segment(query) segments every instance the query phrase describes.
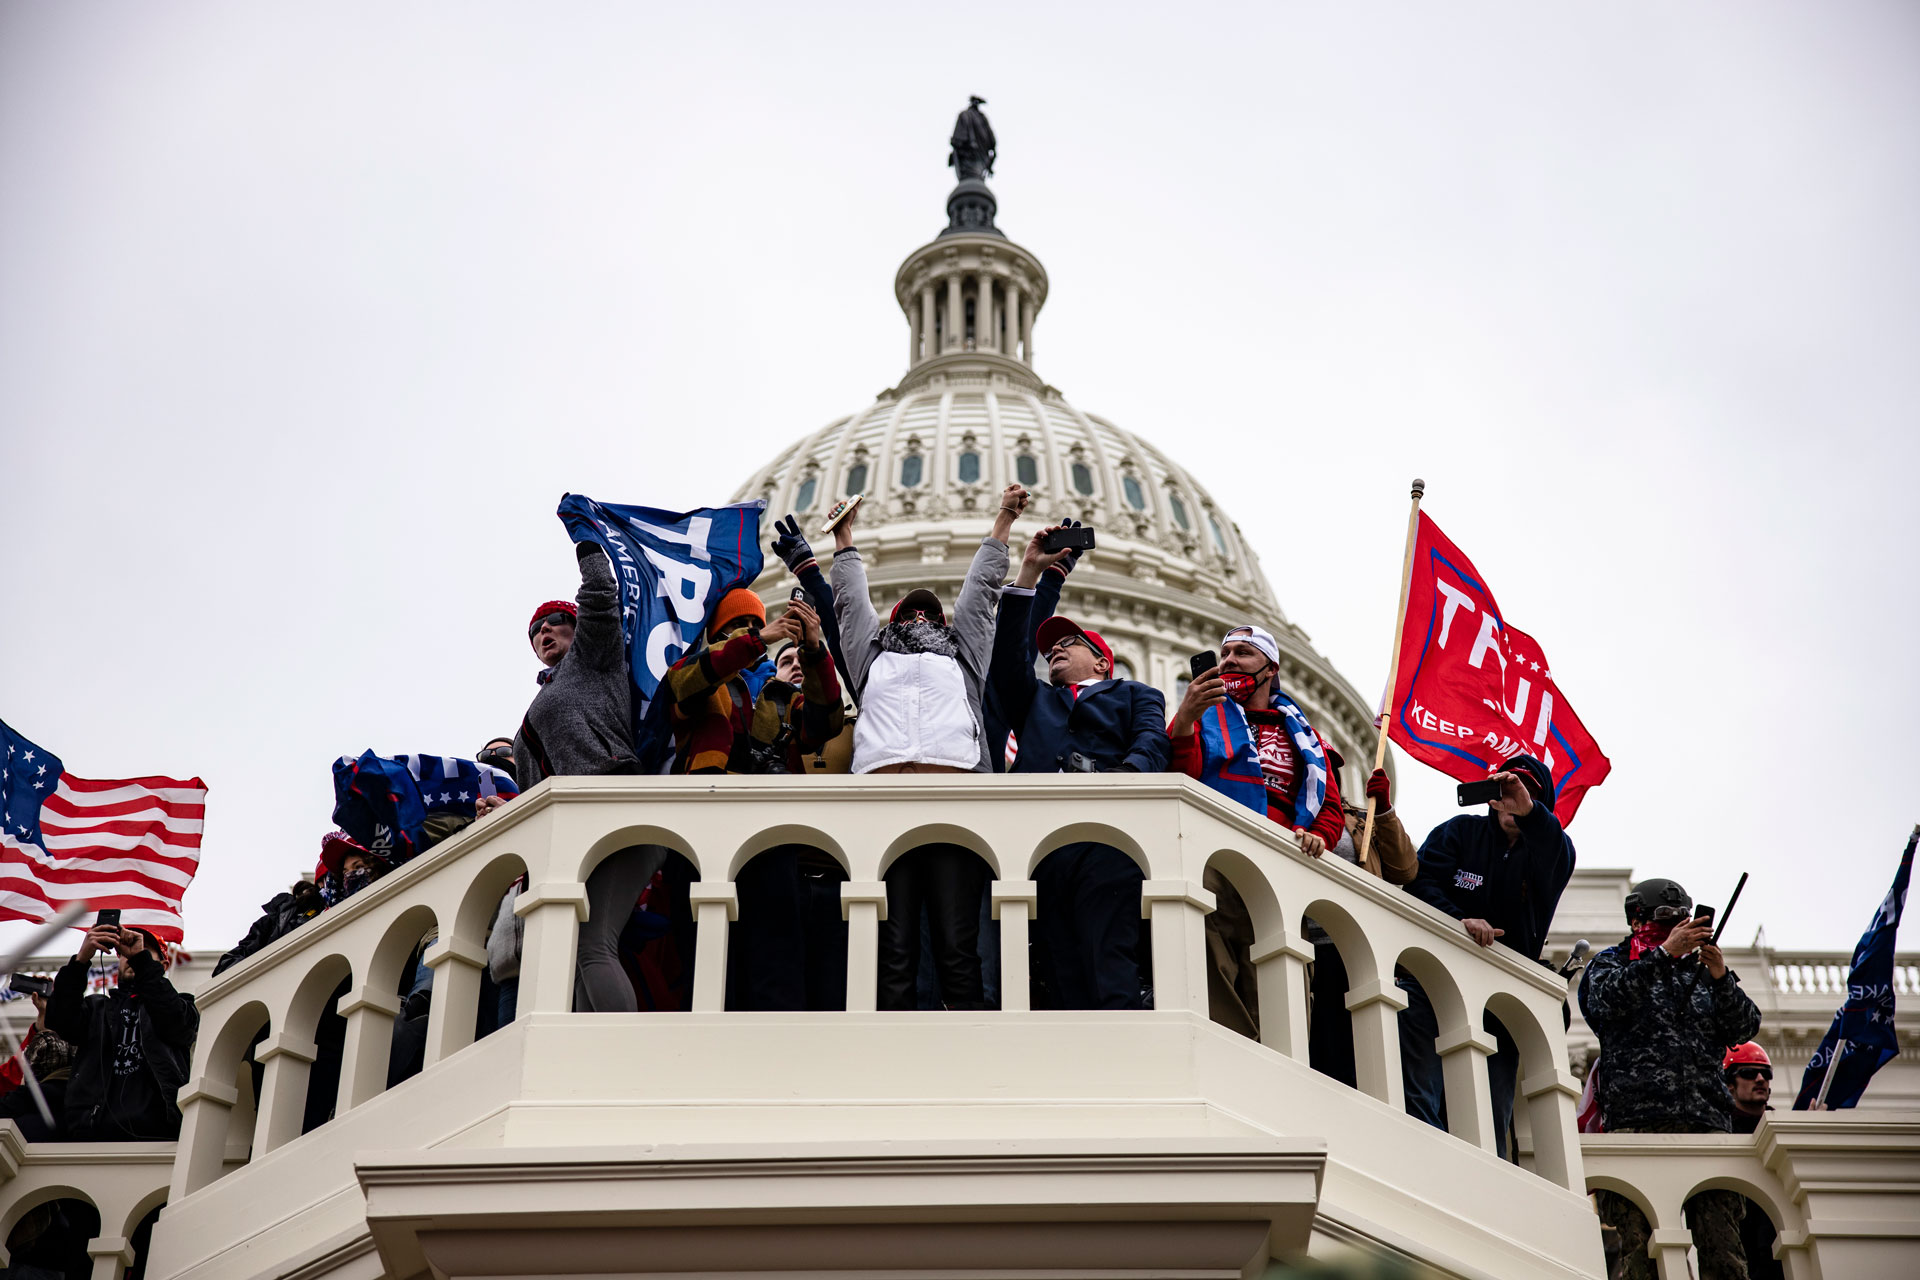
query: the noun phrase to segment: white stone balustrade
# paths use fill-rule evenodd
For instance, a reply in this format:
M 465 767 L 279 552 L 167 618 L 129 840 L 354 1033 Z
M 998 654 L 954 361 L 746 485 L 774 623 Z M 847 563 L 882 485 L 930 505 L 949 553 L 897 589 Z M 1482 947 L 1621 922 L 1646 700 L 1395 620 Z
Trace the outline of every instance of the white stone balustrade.
M 1770 1219 L 1776 1234 L 1775 1252 L 1789 1280 L 1839 1280 L 1844 1277 L 1907 1276 L 1920 1268 L 1920 1113 L 1883 1111 L 1803 1112 L 1772 1110 L 1753 1135 L 1591 1134 L 1582 1137 L 1587 1186 L 1624 1195 L 1640 1207 L 1652 1229 L 1650 1247 L 1662 1280 L 1687 1280 L 1693 1239 L 1684 1214 L 1685 1203 L 1703 1190 L 1729 1189 L 1739 1192 Z
M 1598 1256 L 1572 1115 L 1577 1096 L 1562 1037 L 1562 982 L 1504 948 L 1480 949 L 1447 917 L 1337 859 L 1308 860 L 1281 828 L 1176 775 L 822 777 L 553 779 L 232 969 L 206 987 L 170 1201 L 155 1240 L 155 1277 L 245 1275 L 231 1224 L 262 1199 L 311 1209 L 260 1231 L 287 1257 L 366 1231 L 355 1171 L 363 1153 L 453 1147 L 555 1148 L 624 1142 L 813 1141 L 812 1135 L 891 1141 L 1222 1133 L 1327 1136 L 1332 1153 L 1313 1238 L 1393 1240 L 1393 1206 L 1429 1201 L 1449 1225 L 1426 1224 L 1423 1245 L 1500 1275 L 1593 1276 Z M 935 841 L 969 847 L 989 864 L 1001 933 L 1001 1012 L 872 1013 L 885 873 L 896 856 Z M 1078 840 L 1113 844 L 1141 863 L 1157 1008 L 1140 1012 L 1028 1011 L 1027 937 L 1045 918 L 1033 873 L 1047 853 Z M 732 880 L 756 853 L 793 842 L 822 848 L 847 870 L 841 903 L 850 927 L 847 1013 L 724 1013 L 726 934 L 739 912 Z M 693 863 L 697 938 L 690 1013 L 572 1014 L 576 935 L 588 907 L 584 883 L 601 857 L 632 844 L 665 844 Z M 1205 871 L 1211 866 L 1235 885 L 1252 917 L 1264 1047 L 1208 1022 Z M 1306 916 L 1337 943 L 1349 972 L 1360 1089 L 1349 1089 L 1307 1068 Z M 1440 1021 L 1452 1137 L 1402 1115 L 1395 966 L 1420 978 Z M 525 928 L 516 1022 L 473 1044 L 485 936 L 504 891 L 524 872 L 529 886 L 515 904 Z M 1482 1014 L 1499 1017 L 1521 1047 L 1520 1089 L 1534 1151 L 1531 1173 L 1494 1157 Z M 425 960 L 436 971 L 424 1072 L 385 1089 L 400 971 L 427 931 L 438 931 Z M 334 1118 L 305 1136 L 298 1132 L 319 1015 L 343 981 L 346 1040 Z M 243 1055 L 264 1028 L 257 1100 Z
M 93 1262 L 92 1280 L 118 1280 L 134 1257 L 131 1241 L 144 1218 L 167 1201 L 169 1176 L 175 1157 L 174 1143 L 26 1143 L 12 1120 L 0 1121 L 0 1273 L 10 1264 L 4 1245 L 23 1218 L 38 1207 L 53 1200 L 78 1199 L 90 1204 L 100 1215 L 99 1234 L 87 1243 Z

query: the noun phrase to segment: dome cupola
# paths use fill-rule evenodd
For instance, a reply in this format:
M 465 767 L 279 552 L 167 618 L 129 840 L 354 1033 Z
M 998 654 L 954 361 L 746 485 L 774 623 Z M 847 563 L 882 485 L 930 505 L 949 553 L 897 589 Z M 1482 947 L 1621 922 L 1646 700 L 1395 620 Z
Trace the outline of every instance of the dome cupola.
M 1192 653 L 1216 649 L 1228 628 L 1252 621 L 1274 632 L 1282 651 L 1282 683 L 1350 761 L 1370 759 L 1372 710 L 1283 614 L 1255 555 L 1232 520 L 1191 473 L 1155 445 L 1104 418 L 1078 410 L 1033 371 L 1032 330 L 1050 286 L 1040 259 L 997 228 L 997 204 L 986 184 L 996 149 L 977 97 L 956 123 L 950 160 L 960 179 L 948 201 L 949 226 L 901 263 L 893 289 L 910 331 L 909 365 L 900 382 L 866 407 L 799 440 L 751 477 L 734 499 L 765 498 L 770 517 L 795 513 L 823 556 L 828 549 L 818 523 L 835 498 L 864 493 L 856 537 L 882 614 L 907 590 L 925 585 L 951 603 L 1006 484 L 1020 482 L 1035 495 L 1027 517 L 1015 527 L 1014 559 L 1031 532 L 1068 515 L 1095 526 L 1098 544 L 1070 577 L 1060 611 L 1101 632 L 1113 646 L 1121 674 L 1157 685 L 1172 699 L 1183 689 Z M 793 584 L 772 555 L 758 588 L 770 604 L 784 599 Z

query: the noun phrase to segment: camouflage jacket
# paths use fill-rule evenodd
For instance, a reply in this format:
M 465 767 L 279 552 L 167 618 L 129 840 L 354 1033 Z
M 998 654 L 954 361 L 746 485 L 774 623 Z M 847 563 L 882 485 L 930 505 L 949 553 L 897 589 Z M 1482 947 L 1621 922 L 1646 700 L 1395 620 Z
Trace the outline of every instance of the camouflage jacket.
M 1754 1038 L 1761 1015 L 1731 969 L 1716 981 L 1696 956 L 1675 960 L 1659 947 L 1631 962 L 1628 939 L 1594 957 L 1582 977 L 1579 992 L 1581 1011 L 1601 1042 L 1597 1091 L 1604 1120 L 1609 1130 L 1646 1128 L 1658 1124 L 1683 1123 L 1701 1132 L 1730 1132 L 1732 1100 L 1720 1068 L 1726 1049 Z

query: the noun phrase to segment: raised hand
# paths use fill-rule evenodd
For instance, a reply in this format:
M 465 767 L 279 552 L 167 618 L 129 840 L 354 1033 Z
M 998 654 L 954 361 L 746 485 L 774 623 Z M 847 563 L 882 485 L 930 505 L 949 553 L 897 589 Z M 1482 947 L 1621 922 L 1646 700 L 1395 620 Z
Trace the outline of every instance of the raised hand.
M 1531 793 L 1517 774 L 1508 771 L 1504 771 L 1491 776 L 1501 784 L 1501 794 L 1489 804 L 1491 809 L 1509 813 L 1516 817 L 1524 817 L 1531 812 L 1534 802 Z
M 772 547 L 775 553 L 791 571 L 797 572 L 798 567 L 814 557 L 810 545 L 801 532 L 796 516 L 789 514 L 783 520 L 777 521 L 774 525 L 777 535 Z
M 1170 736 L 1180 738 L 1190 734 L 1206 710 L 1225 701 L 1226 689 L 1217 667 L 1205 671 L 1190 682 L 1176 709 L 1168 730 Z
M 821 629 L 818 614 L 810 604 L 803 600 L 793 600 L 781 620 L 793 619 L 798 629 L 797 639 L 804 648 L 810 650 L 817 649 L 821 642 Z

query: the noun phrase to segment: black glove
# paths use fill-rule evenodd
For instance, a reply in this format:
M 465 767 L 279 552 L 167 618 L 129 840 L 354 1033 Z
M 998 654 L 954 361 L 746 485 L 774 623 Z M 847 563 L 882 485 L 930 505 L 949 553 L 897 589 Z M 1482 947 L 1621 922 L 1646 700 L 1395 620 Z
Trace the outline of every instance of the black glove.
M 584 563 L 586 559 L 593 555 L 604 553 L 599 544 L 590 540 L 575 543 L 577 561 Z
M 773 541 L 773 551 L 786 564 L 790 571 L 797 573 L 799 566 L 814 558 L 809 544 L 801 533 L 796 517 L 791 514 L 776 522 L 774 527 L 779 536 Z

